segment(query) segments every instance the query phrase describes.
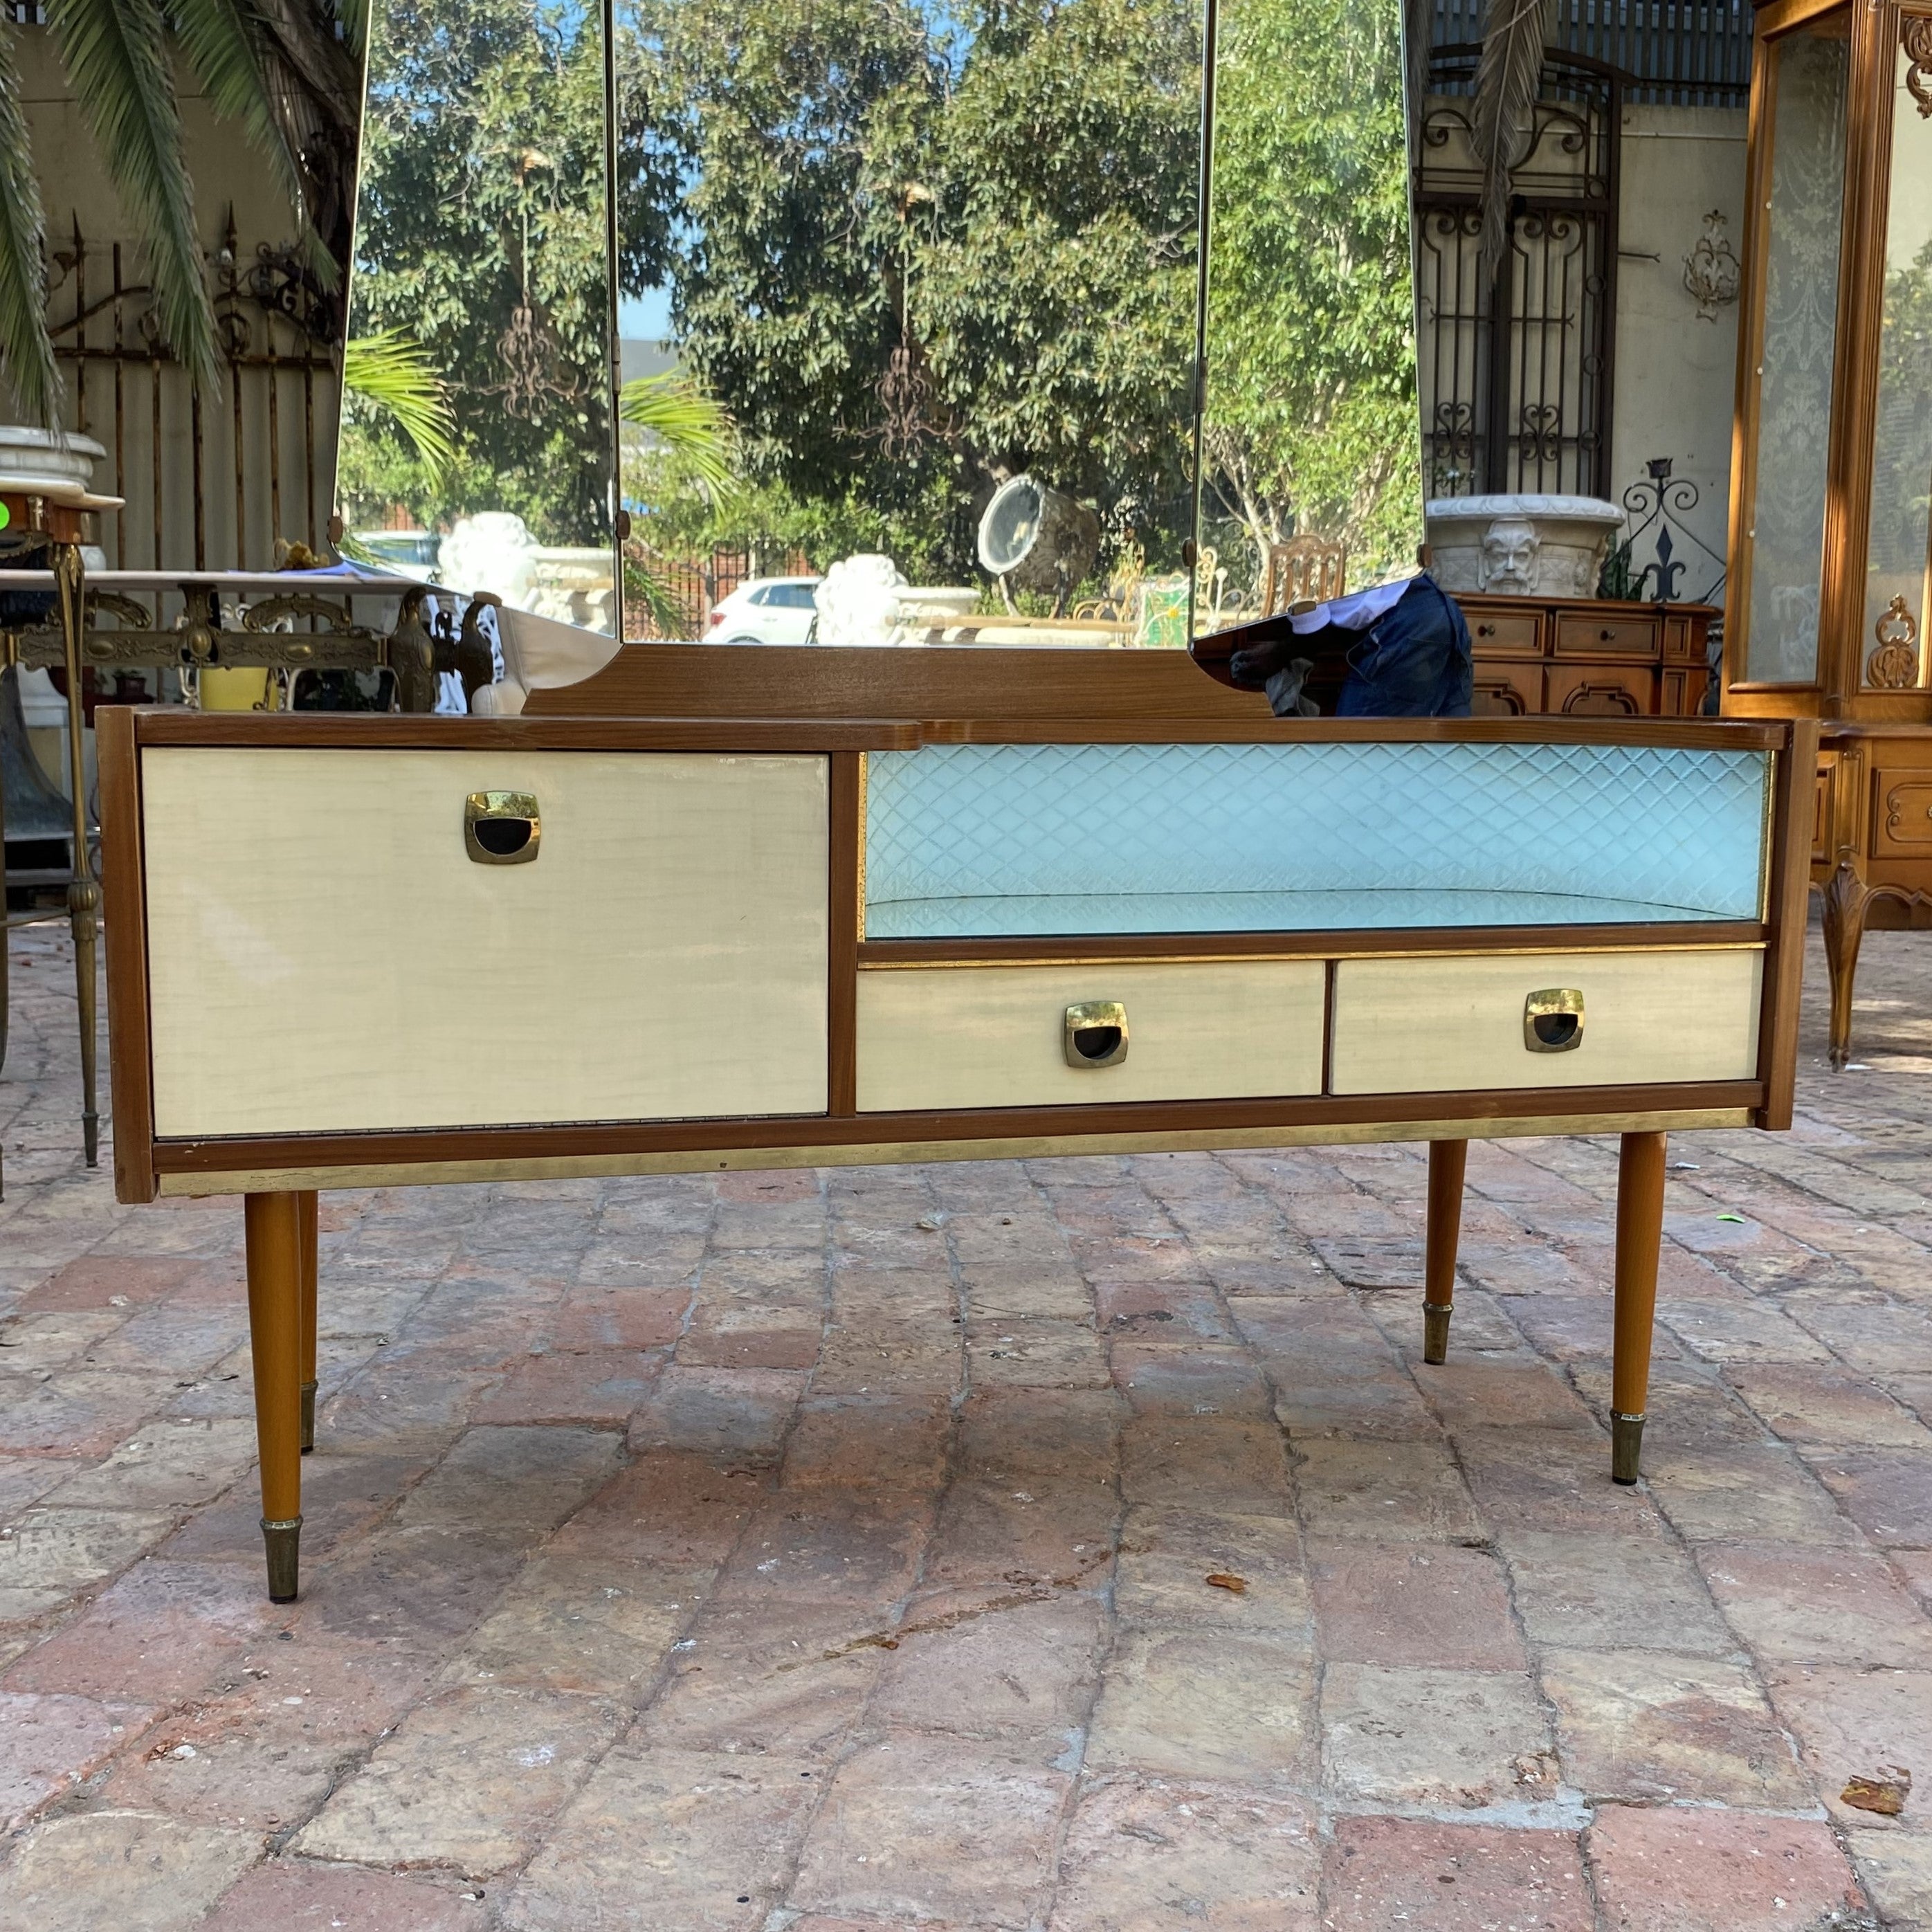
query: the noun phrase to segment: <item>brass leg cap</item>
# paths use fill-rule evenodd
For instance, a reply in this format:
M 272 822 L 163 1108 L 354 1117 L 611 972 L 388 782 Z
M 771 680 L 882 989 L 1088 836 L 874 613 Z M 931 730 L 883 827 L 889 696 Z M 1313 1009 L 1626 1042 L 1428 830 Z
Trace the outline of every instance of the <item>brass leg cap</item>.
M 300 1391 L 300 1449 L 304 1454 L 313 1452 L 315 1443 L 315 1422 L 317 1383 L 313 1380 L 302 1383 Z
M 1452 1306 L 1424 1304 L 1424 1360 L 1426 1364 L 1442 1365 L 1446 1360 Z
M 1628 1415 L 1612 1412 L 1611 1417 L 1612 1437 L 1612 1475 L 1615 1483 L 1630 1486 L 1638 1481 L 1644 1418 L 1642 1414 Z
M 284 1520 L 261 1520 L 266 1556 L 269 1599 L 273 1603 L 286 1603 L 295 1600 L 298 1594 L 299 1538 L 302 1519 L 299 1516 Z

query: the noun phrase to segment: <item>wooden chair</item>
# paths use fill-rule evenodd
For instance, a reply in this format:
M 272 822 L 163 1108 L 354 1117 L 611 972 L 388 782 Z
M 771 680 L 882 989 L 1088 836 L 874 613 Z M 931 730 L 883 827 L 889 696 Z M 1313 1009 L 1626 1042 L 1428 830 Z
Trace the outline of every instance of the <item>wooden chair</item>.
M 1268 546 L 1260 616 L 1278 615 L 1301 600 L 1324 603 L 1344 594 L 1347 556 L 1346 544 L 1312 535 L 1298 535 L 1286 541 Z

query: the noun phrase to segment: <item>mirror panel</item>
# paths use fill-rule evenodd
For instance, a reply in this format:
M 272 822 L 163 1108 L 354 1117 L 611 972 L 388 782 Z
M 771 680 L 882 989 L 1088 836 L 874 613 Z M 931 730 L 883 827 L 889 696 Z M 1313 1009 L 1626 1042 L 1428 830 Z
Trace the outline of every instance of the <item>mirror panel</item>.
M 1185 644 L 1199 175 L 1200 39 L 1195 0 L 978 0 L 950 6 L 876 0 L 621 0 L 616 13 L 621 348 L 630 401 L 622 444 L 627 630 L 631 637 L 825 644 Z
M 1323 598 L 1412 568 L 1423 536 L 1401 4 L 1389 0 L 1221 0 L 1217 26 L 1206 321 L 1207 358 L 1196 629 L 1204 633 L 1277 610 L 1304 593 Z
M 553 0 L 383 0 L 374 9 L 351 296 L 350 355 L 337 485 L 349 555 L 466 589 L 493 590 L 512 606 L 608 633 L 616 622 L 613 517 L 615 482 L 610 340 L 605 41 L 602 13 Z
M 1783 35 L 1768 50 L 1772 143 L 1765 230 L 1762 339 L 1754 403 L 1754 472 L 1750 483 L 1748 626 L 1744 676 L 1749 682 L 1810 683 L 1818 676 L 1820 578 L 1826 500 L 1828 440 L 1835 350 L 1850 48 L 1848 25 L 1842 15 L 1826 18 Z
M 1908 47 L 1901 44 L 1894 58 L 1883 299 L 1880 320 L 1874 448 L 1863 620 L 1858 640 L 1867 683 L 1900 688 L 1922 685 L 1932 621 L 1932 363 L 1926 352 L 1932 328 L 1932 120 L 1911 83 L 1925 84 Z

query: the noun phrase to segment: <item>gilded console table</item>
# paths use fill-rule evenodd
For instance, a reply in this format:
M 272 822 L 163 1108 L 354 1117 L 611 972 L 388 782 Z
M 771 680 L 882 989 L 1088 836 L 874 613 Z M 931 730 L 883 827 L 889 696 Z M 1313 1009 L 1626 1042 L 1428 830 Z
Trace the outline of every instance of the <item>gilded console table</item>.
M 742 715 L 432 718 L 228 716 L 108 709 L 100 713 L 118 1197 L 242 1193 L 271 1594 L 296 1592 L 300 1452 L 314 1432 L 316 1190 L 338 1186 L 1384 1140 L 1432 1142 L 1426 1356 L 1446 1347 L 1462 1152 L 1468 1138 L 1610 1131 L 1624 1136 L 1616 1240 L 1613 1474 L 1636 1477 L 1669 1130 L 1789 1124 L 1814 744 L 1810 726 L 1586 720 L 1276 721 L 1165 652 L 1108 688 L 1106 665 L 1066 652 L 844 653 L 639 648 L 549 704 L 672 712 L 736 686 Z M 793 658 L 794 715 L 757 713 L 778 656 Z M 848 700 L 856 678 L 891 716 L 810 716 Z M 1100 677 L 1077 720 L 1065 697 Z

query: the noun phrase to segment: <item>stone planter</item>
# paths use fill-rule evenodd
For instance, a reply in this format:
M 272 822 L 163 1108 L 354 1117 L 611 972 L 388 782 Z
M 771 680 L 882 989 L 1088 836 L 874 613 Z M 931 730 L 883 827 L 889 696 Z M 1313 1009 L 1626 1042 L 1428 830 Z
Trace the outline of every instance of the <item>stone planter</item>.
M 1602 500 L 1572 496 L 1510 494 L 1434 500 L 1425 505 L 1432 575 L 1445 592 L 1571 598 L 1594 598 L 1605 556 L 1625 519 L 1622 508 Z
M 93 439 L 72 432 L 60 438 L 48 430 L 12 424 L 0 424 L 0 493 L 44 498 L 76 508 L 118 508 L 121 499 L 94 496 L 91 487 L 95 464 L 107 454 L 104 446 Z

